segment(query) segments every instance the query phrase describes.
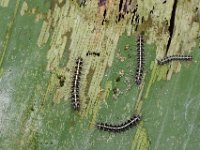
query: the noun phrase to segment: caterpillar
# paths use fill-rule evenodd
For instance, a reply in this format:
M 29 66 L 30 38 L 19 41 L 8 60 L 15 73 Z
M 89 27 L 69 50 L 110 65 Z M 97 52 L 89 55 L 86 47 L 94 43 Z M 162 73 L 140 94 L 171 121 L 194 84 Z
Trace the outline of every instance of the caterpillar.
M 72 106 L 74 110 L 78 111 L 80 110 L 80 106 L 79 91 L 80 79 L 82 68 L 83 60 L 80 56 L 76 61 L 76 64 L 73 78 L 71 90 L 71 94 Z
M 172 61 L 191 61 L 192 60 L 192 56 L 182 55 L 171 55 L 173 56 L 168 56 L 160 60 L 157 59 L 158 66 L 159 65 L 163 65 L 168 63 Z
M 142 118 L 138 115 L 135 115 L 129 119 L 123 123 L 122 123 L 118 125 L 114 125 L 106 123 L 97 123 L 96 126 L 97 129 L 106 131 L 110 132 L 114 132 L 117 133 L 125 131 L 134 126 L 136 126 L 141 119 Z
M 137 85 L 140 85 L 142 80 L 144 68 L 144 41 L 143 36 L 141 33 L 138 37 L 137 42 L 137 62 L 136 67 L 137 65 L 136 69 L 135 82 Z

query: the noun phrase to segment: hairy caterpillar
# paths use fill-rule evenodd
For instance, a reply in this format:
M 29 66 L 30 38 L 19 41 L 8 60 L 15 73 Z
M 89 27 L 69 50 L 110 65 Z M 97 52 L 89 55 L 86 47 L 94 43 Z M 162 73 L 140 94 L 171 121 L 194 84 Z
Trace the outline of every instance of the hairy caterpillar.
M 79 91 L 80 81 L 81 77 L 80 79 L 82 68 L 83 60 L 80 56 L 76 61 L 75 71 L 74 72 L 72 84 L 71 91 L 71 95 L 72 105 L 74 110 L 78 111 L 80 110 L 80 106 Z
M 163 65 L 168 63 L 172 61 L 191 61 L 192 60 L 192 56 L 182 55 L 171 55 L 173 56 L 168 56 L 160 60 L 157 59 L 158 66 L 159 65 Z
M 143 36 L 141 33 L 138 37 L 137 42 L 137 65 L 136 69 L 135 82 L 137 85 L 140 85 L 142 80 L 144 68 L 144 41 Z
M 120 124 L 116 125 L 114 125 L 106 123 L 97 123 L 96 126 L 98 129 L 111 132 L 121 132 L 125 131 L 134 126 L 136 126 L 141 119 L 142 118 L 138 115 L 135 115 L 126 121 Z

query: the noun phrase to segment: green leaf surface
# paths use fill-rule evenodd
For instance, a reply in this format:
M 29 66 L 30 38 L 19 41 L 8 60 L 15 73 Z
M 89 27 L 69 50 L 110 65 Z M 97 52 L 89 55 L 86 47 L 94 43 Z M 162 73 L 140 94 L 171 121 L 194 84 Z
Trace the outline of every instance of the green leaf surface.
M 200 72 L 199 66 L 200 54 L 197 46 L 191 50 L 194 57 L 193 62 L 175 62 L 162 66 L 156 65 L 156 46 L 145 42 L 145 67 L 144 80 L 139 88 L 134 82 L 136 63 L 136 33 L 128 35 L 130 26 L 127 18 L 117 24 L 114 20 L 115 16 L 110 16 L 110 21 L 103 26 L 95 15 L 89 15 L 96 11 L 96 2 L 90 2 L 86 7 L 80 7 L 77 2 L 68 1 L 56 2 L 58 1 L 24 0 L 8 1 L 8 5 L 4 7 L 5 1 L 0 0 L 0 94 L 0 149 L 7 150 L 29 149 L 33 150 L 42 149 L 97 150 L 126 150 L 131 149 L 144 150 L 148 149 L 157 150 L 177 150 L 181 149 L 198 150 L 200 146 L 200 104 L 200 100 L 198 76 Z M 71 106 L 70 94 L 71 82 L 75 60 L 79 55 L 84 58 L 83 71 L 80 88 L 81 106 L 81 112 L 74 112 Z M 95 129 L 95 122 L 105 122 L 115 124 L 119 124 L 130 118 L 134 114 L 142 115 L 142 121 L 136 126 L 123 133 L 111 133 Z M 100 57 L 86 56 L 88 50 L 101 52 Z M 65 76 L 64 86 L 60 86 L 58 76 Z M 151 26 L 148 20 L 144 26 Z M 111 9 L 114 14 L 116 9 Z M 195 44 L 200 45 L 198 40 Z M 116 3 L 112 4 L 117 8 Z

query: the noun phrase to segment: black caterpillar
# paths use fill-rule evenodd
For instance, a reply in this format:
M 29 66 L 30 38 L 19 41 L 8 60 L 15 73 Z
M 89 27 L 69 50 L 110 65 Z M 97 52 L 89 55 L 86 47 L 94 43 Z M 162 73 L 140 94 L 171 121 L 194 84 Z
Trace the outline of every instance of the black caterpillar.
M 142 118 L 138 115 L 136 115 L 134 116 L 128 120 L 123 123 L 118 125 L 114 125 L 106 123 L 97 123 L 96 126 L 99 130 L 102 130 L 110 132 L 116 132 L 116 133 L 125 131 L 134 126 L 136 126 L 141 119 Z
M 138 37 L 137 42 L 137 65 L 136 69 L 135 82 L 137 85 L 140 85 L 142 80 L 144 68 L 144 41 L 143 36 L 141 33 Z
M 71 94 L 72 106 L 74 110 L 78 111 L 80 110 L 80 106 L 79 91 L 80 79 L 82 68 L 83 60 L 80 56 L 76 61 L 75 71 L 74 72 L 72 84 L 71 90 Z
M 173 56 L 168 56 L 160 60 L 157 60 L 158 65 L 163 65 L 168 63 L 172 61 L 191 61 L 192 60 L 192 56 L 182 55 L 171 55 Z

